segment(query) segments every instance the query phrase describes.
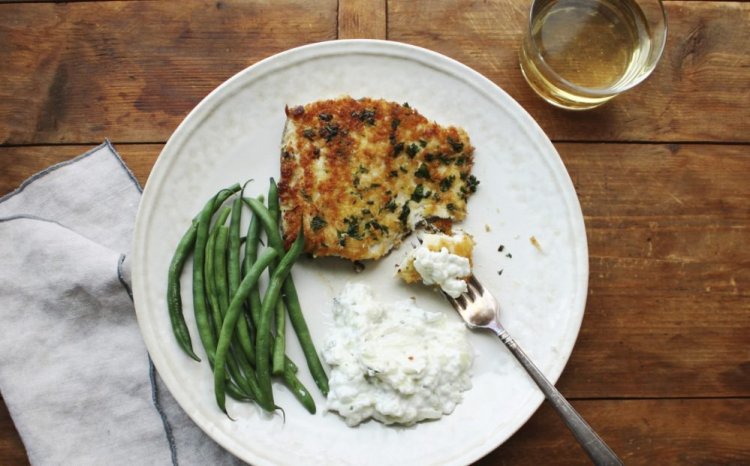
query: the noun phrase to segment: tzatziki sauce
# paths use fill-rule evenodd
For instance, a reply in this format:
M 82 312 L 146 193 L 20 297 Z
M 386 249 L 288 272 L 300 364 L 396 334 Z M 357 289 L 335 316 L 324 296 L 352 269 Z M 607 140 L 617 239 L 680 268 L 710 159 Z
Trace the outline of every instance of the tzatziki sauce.
M 325 361 L 331 368 L 329 380 L 330 389 L 327 399 L 327 409 L 339 413 L 350 427 L 372 418 L 386 424 L 411 425 L 423 420 L 436 419 L 451 413 L 462 398 L 462 392 L 471 388 L 471 370 L 474 354 L 467 338 L 467 331 L 463 323 L 448 318 L 447 313 L 423 310 L 416 306 L 413 300 L 386 303 L 375 300 L 371 287 L 361 283 L 348 283 L 340 294 L 333 300 L 333 327 L 329 334 L 322 354 Z
M 467 291 L 467 285 L 463 278 L 471 275 L 470 259 L 450 253 L 446 247 L 442 247 L 439 251 L 433 251 L 423 244 L 414 250 L 413 254 L 414 260 L 414 267 L 420 275 L 424 284 L 429 285 L 439 285 L 444 292 L 453 298 L 457 298 L 463 293 Z

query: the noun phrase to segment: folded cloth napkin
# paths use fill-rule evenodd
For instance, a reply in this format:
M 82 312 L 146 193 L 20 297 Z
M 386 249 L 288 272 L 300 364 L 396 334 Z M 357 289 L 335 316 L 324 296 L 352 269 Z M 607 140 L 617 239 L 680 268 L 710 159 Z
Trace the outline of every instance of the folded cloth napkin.
M 54 166 L 30 178 L 15 191 L 0 199 L 0 321 L 3 327 L 0 342 L 0 390 L 33 465 L 133 465 L 192 464 L 209 465 L 237 464 L 241 463 L 206 436 L 180 408 L 157 377 L 139 333 L 129 289 L 128 260 L 135 217 L 142 190 L 109 141 L 74 159 Z

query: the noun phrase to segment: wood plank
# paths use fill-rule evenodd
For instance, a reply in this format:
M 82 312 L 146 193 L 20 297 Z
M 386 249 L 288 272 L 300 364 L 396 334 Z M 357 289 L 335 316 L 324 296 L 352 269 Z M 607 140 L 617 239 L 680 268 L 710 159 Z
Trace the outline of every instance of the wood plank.
M 29 464 L 25 448 L 20 438 L 11 418 L 4 400 L 0 399 L 0 464 L 10 466 L 25 466 Z
M 749 146 L 723 145 L 577 144 L 557 144 L 576 186 L 586 220 L 590 257 L 590 291 L 584 323 L 575 349 L 559 384 L 566 396 L 579 397 L 750 396 L 750 286 L 750 204 L 750 184 L 745 181 L 750 169 Z M 50 164 L 82 154 L 89 146 L 0 147 L 0 192 L 6 193 L 27 177 Z M 119 144 L 115 146 L 143 185 L 160 150 L 161 145 Z
M 566 394 L 577 397 L 614 396 L 750 396 L 750 286 L 750 253 L 745 245 L 750 243 L 750 183 L 746 183 L 750 167 L 750 146 L 603 144 L 557 144 L 579 195 L 586 222 L 590 256 L 590 291 L 583 327 L 572 356 L 559 385 Z
M 745 464 L 750 461 L 750 450 L 746 436 L 746 429 L 750 419 L 750 399 L 658 399 L 649 400 L 573 400 L 574 406 L 628 465 L 675 464 Z M 590 465 L 584 454 L 553 409 L 546 402 L 520 430 L 504 444 L 477 462 L 476 466 L 514 466 L 548 464 L 551 458 L 555 458 L 554 464 L 577 465 Z M 24 466 L 28 464 L 25 451 L 5 408 L 0 404 L 0 463 L 11 466 Z
M 339 0 L 338 11 L 338 39 L 386 39 L 386 0 Z
M 336 38 L 337 0 L 319 0 L 312 9 L 306 0 L 289 0 L 245 2 L 238 0 L 202 0 L 187 2 L 97 2 L 50 4 L 0 4 L 0 62 L 13 65 L 2 68 L 0 94 L 0 144 L 61 143 L 94 143 L 106 137 L 116 141 L 164 142 L 190 109 L 219 84 L 241 70 L 263 58 L 297 45 Z
M 34 174 L 55 164 L 69 160 L 90 150 L 94 145 L 67 145 L 59 146 L 0 147 L 0 197 L 14 190 L 25 180 Z M 116 144 L 115 148 L 141 185 L 145 185 L 153 165 L 163 146 L 159 144 Z
M 746 52 L 750 39 L 750 3 L 724 2 L 667 2 L 669 33 L 664 54 L 653 75 L 639 86 L 599 108 L 586 112 L 572 112 L 556 109 L 536 96 L 522 77 L 518 63 L 519 41 L 527 20 L 528 2 L 517 0 L 460 1 L 448 0 L 388 0 L 388 38 L 429 48 L 455 58 L 482 73 L 510 94 L 534 117 L 553 140 L 582 141 L 674 141 L 750 142 L 750 55 Z
M 750 422 L 750 400 L 746 399 L 678 400 L 590 400 L 573 402 L 575 407 L 627 465 L 738 465 L 750 463 L 750 444 L 747 437 L 747 427 Z M 546 402 L 535 415 L 507 442 L 478 462 L 475 466 L 567 465 L 591 465 L 589 460 L 552 408 Z

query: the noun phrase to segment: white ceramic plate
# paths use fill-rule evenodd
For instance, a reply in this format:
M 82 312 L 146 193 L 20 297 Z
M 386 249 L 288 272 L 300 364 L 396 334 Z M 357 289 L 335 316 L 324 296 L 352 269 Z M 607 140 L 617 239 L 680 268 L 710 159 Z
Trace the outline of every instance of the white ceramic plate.
M 196 363 L 181 353 L 172 334 L 165 301 L 167 267 L 176 244 L 204 202 L 220 188 L 254 177 L 253 193 L 266 192 L 269 176 L 278 178 L 280 139 L 285 119 L 284 106 L 344 95 L 377 97 L 410 104 L 429 119 L 466 128 L 476 149 L 474 172 L 481 182 L 477 193 L 470 198 L 467 220 L 460 226 L 475 236 L 474 272 L 500 299 L 503 305 L 502 322 L 551 381 L 557 380 L 572 350 L 584 312 L 588 275 L 587 246 L 582 213 L 570 178 L 550 141 L 527 113 L 501 89 L 470 68 L 434 52 L 394 42 L 357 40 L 320 43 L 290 50 L 262 61 L 233 76 L 204 99 L 188 116 L 171 137 L 154 166 L 141 201 L 134 240 L 133 287 L 138 320 L 146 345 L 165 384 L 190 417 L 213 439 L 240 458 L 253 464 L 319 464 L 323 465 L 404 464 L 467 464 L 493 450 L 525 423 L 544 398 L 502 344 L 489 334 L 470 334 L 476 354 L 472 388 L 452 414 L 436 422 L 422 423 L 410 428 L 387 427 L 372 421 L 351 429 L 334 413 L 325 413 L 325 402 L 307 373 L 296 339 L 291 338 L 290 355 L 302 366 L 301 379 L 315 396 L 318 414 L 308 415 L 283 386 L 275 385 L 276 401 L 286 409 L 286 420 L 261 414 L 255 406 L 230 402 L 228 408 L 236 421 L 229 420 L 215 405 L 208 363 Z M 322 347 L 330 320 L 332 298 L 348 280 L 362 280 L 377 288 L 382 299 L 394 300 L 415 296 L 421 308 L 440 309 L 457 319 L 449 305 L 436 293 L 422 287 L 406 286 L 394 277 L 394 266 L 410 247 L 408 239 L 400 249 L 355 275 L 350 264 L 336 259 L 302 260 L 293 272 L 307 319 L 318 348 Z M 192 316 L 191 293 L 185 292 L 184 300 L 195 348 L 200 347 Z M 190 263 L 183 277 L 183 290 L 190 290 Z M 532 235 L 542 248 L 532 246 Z

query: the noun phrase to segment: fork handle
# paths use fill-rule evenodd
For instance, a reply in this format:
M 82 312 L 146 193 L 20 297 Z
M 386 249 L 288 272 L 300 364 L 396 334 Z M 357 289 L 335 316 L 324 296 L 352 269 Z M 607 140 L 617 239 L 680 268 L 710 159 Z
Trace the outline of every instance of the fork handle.
M 553 405 L 582 447 L 595 465 L 600 466 L 620 465 L 624 464 L 614 452 L 599 436 L 537 367 L 518 345 L 504 328 L 495 329 L 501 340 L 522 365 L 544 394 L 547 400 Z

